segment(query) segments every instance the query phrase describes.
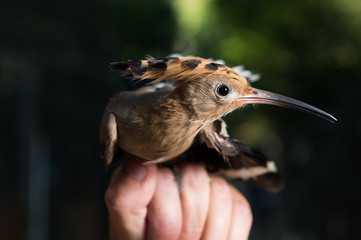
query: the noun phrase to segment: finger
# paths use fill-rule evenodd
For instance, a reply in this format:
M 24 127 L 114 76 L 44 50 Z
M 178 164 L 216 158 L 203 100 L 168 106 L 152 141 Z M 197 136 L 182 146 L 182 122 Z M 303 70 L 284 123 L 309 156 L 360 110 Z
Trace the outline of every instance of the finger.
M 245 197 L 240 193 L 239 193 L 237 189 L 230 185 L 233 200 L 232 209 L 232 215 L 228 238 L 230 240 L 241 240 L 245 239 L 245 240 L 249 238 L 249 234 L 251 229 L 252 223 L 253 218 L 251 209 L 249 204 Z
M 150 165 L 144 166 L 141 159 L 132 156 L 127 159 L 123 168 L 119 168 L 115 170 L 105 194 L 105 200 L 109 213 L 110 239 L 130 239 L 145 239 L 146 223 L 147 207 L 155 191 L 157 179 L 157 167 L 154 165 Z
M 229 186 L 225 180 L 218 176 L 211 176 L 210 195 L 210 201 L 209 210 L 203 234 L 201 239 L 215 239 L 219 240 L 223 239 L 227 239 L 230 223 L 232 207 L 232 198 L 231 191 Z
M 153 239 L 160 240 L 165 239 L 167 240 L 178 239 L 181 230 L 182 218 L 181 204 L 180 201 L 178 187 L 176 183 L 175 178 L 172 172 L 169 168 L 158 168 L 158 180 L 155 192 L 153 197 L 148 207 L 148 214 L 147 218 L 148 222 L 147 233 L 148 239 L 153 240 Z
M 209 177 L 207 172 L 201 165 L 193 164 L 185 164 L 180 166 L 180 182 L 181 188 L 180 195 L 182 207 L 182 229 L 181 234 L 179 240 L 185 240 L 200 239 L 205 223 L 208 211 L 209 205 L 209 198 L 210 190 Z

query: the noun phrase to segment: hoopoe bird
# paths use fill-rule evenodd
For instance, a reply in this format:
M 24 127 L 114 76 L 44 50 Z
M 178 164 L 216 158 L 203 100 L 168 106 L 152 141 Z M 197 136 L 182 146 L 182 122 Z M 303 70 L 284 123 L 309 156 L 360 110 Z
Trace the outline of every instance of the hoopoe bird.
M 277 94 L 251 87 L 246 78 L 228 66 L 198 57 L 166 57 L 162 59 L 131 60 L 111 63 L 111 70 L 136 83 L 146 82 L 146 85 L 135 90 L 122 92 L 111 99 L 105 109 L 101 122 L 99 139 L 102 157 L 106 168 L 114 161 L 114 154 L 121 150 L 146 160 L 144 164 L 155 164 L 162 163 L 175 159 L 181 159 L 202 163 L 208 171 L 223 174 L 229 177 L 256 184 L 270 190 L 276 191 L 282 189 L 283 183 L 276 169 L 275 163 L 259 152 L 230 137 L 227 132 L 225 122 L 220 118 L 230 112 L 248 104 L 267 104 L 296 109 L 313 114 L 332 122 L 338 121 L 333 116 L 315 107 L 297 100 Z

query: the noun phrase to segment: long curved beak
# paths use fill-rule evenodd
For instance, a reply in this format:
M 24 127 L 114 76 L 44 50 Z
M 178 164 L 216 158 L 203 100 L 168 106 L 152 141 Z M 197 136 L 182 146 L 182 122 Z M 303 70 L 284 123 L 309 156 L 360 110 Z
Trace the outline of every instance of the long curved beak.
M 285 96 L 270 92 L 254 88 L 252 88 L 253 92 L 252 94 L 246 95 L 239 97 L 239 100 L 243 100 L 245 104 L 265 104 L 278 106 L 293 109 L 312 114 L 334 123 L 338 120 L 328 113 L 311 105 L 308 104 L 295 99 L 290 98 Z

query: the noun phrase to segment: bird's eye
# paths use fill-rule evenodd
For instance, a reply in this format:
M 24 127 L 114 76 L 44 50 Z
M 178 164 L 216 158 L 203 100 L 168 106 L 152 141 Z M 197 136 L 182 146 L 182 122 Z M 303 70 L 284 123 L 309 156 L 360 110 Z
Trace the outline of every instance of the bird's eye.
M 228 86 L 224 85 L 220 85 L 217 89 L 217 94 L 221 96 L 227 96 L 230 92 L 230 90 Z

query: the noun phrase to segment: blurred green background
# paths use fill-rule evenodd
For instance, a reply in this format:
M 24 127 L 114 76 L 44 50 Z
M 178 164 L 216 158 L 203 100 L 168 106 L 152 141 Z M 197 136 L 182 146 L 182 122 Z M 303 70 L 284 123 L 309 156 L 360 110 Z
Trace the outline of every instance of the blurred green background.
M 147 54 L 161 58 L 170 53 L 183 49 L 185 54 L 224 59 L 230 65 L 242 64 L 262 74 L 262 79 L 253 86 L 303 100 L 331 113 L 340 120 L 334 124 L 294 111 L 268 106 L 248 107 L 228 115 L 226 119 L 231 133 L 243 142 L 261 150 L 276 161 L 286 181 L 286 189 L 277 195 L 251 186 L 239 186 L 250 202 L 254 213 L 254 222 L 250 239 L 310 240 L 327 239 L 355 239 L 361 237 L 360 178 L 361 118 L 360 83 L 361 65 L 361 0 L 298 0 L 294 1 L 238 0 L 178 0 L 174 1 L 158 0 L 111 0 L 15 1 L 3 0 L 0 4 L 0 96 L 1 103 L 0 134 L 0 239 L 26 239 L 30 240 L 61 239 L 107 239 L 107 216 L 103 195 L 107 183 L 98 149 L 98 127 L 103 110 L 109 98 L 124 88 L 124 83 L 117 75 L 109 71 L 108 64 L 113 61 L 144 58 Z

